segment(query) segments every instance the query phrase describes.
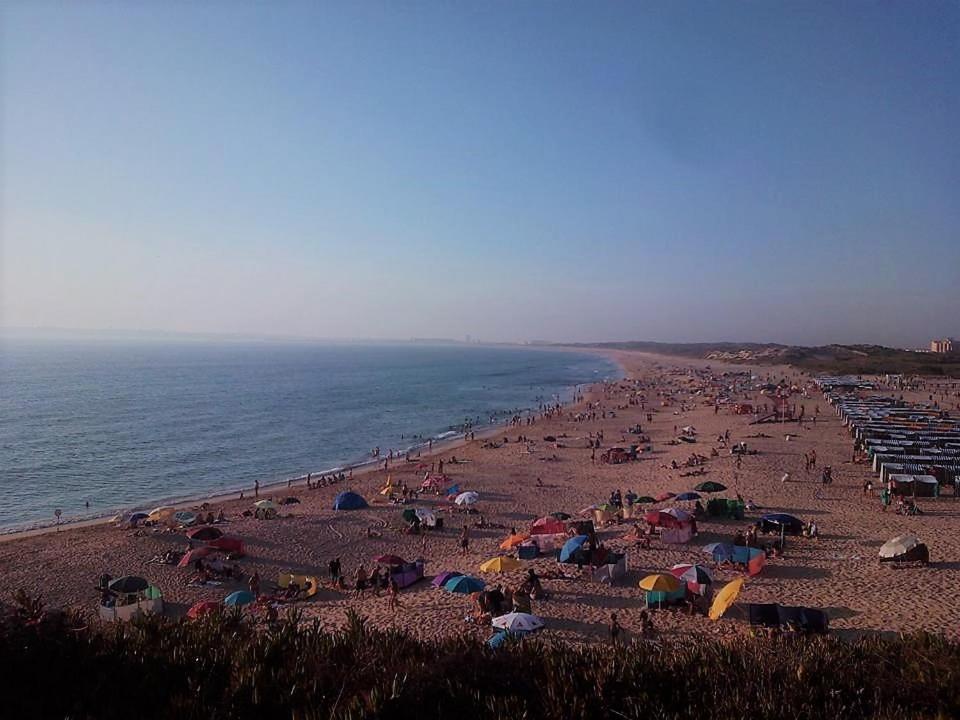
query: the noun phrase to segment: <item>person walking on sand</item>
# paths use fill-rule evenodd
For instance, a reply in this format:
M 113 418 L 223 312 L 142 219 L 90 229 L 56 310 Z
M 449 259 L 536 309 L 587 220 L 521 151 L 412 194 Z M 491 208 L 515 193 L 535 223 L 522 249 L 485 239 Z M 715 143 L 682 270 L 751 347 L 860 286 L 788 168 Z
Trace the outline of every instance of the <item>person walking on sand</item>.
M 367 575 L 363 564 L 361 563 L 357 568 L 354 575 L 355 579 L 354 597 L 362 598 L 366 587 Z

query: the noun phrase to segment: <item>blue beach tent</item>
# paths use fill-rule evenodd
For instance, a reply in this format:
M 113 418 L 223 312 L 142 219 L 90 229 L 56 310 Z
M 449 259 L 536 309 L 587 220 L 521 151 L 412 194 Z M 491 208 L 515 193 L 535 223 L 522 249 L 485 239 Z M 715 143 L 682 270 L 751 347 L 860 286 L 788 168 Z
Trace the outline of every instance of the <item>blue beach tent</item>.
M 336 497 L 333 506 L 333 510 L 355 510 L 369 507 L 366 500 L 357 493 L 350 491 L 342 491 Z

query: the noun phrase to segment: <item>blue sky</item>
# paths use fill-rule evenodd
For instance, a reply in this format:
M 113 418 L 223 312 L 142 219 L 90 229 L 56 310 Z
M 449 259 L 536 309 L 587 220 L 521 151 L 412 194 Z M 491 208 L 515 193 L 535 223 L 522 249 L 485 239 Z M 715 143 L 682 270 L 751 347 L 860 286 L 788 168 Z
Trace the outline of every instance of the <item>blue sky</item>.
M 501 340 L 733 340 L 918 344 L 960 331 L 960 4 L 932 2 L 394 3 L 6 3 L 1 11 L 2 325 L 357 337 L 464 336 Z

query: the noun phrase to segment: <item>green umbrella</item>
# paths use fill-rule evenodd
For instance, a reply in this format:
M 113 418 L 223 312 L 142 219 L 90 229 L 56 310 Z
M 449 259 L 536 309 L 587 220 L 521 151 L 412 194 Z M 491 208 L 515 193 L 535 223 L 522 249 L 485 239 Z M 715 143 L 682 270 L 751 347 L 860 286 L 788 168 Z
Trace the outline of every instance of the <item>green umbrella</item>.
M 708 493 L 715 493 L 727 490 L 727 487 L 720 483 L 712 481 L 706 481 L 695 486 L 696 491 Z
M 634 500 L 635 504 L 651 504 L 656 502 L 655 498 L 648 496 L 642 496 Z

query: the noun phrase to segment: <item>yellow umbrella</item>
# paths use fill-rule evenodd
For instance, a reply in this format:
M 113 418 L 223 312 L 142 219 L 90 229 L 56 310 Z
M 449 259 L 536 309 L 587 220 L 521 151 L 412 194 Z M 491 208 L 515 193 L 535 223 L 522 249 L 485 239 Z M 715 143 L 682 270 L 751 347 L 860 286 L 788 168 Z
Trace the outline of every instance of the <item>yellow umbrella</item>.
M 519 533 L 517 534 L 513 534 L 507 537 L 500 545 L 500 549 L 509 550 L 522 543 L 530 537 L 527 533 Z
M 712 620 L 718 620 L 729 608 L 734 603 L 740 592 L 744 583 L 743 578 L 737 578 L 723 587 L 716 595 L 709 612 L 709 618 Z
M 674 575 L 661 573 L 648 575 L 639 582 L 639 587 L 644 590 L 650 592 L 654 591 L 667 592 L 673 592 L 679 589 L 681 583 Z
M 506 572 L 521 567 L 521 563 L 517 560 L 511 557 L 496 557 L 484 563 L 480 567 L 481 572 Z
M 175 507 L 165 506 L 153 509 L 148 516 L 148 520 L 159 520 L 171 515 L 175 512 Z

